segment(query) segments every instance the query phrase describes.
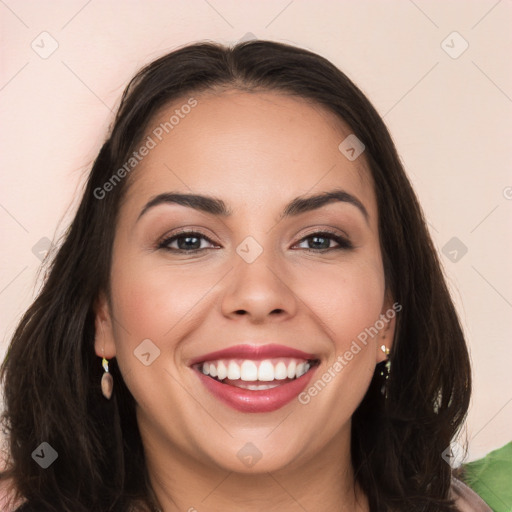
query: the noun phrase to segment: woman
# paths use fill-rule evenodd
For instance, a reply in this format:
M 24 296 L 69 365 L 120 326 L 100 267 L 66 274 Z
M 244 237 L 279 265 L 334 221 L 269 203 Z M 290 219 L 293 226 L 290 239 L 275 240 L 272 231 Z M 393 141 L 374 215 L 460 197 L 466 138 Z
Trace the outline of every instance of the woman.
M 93 165 L 79 209 L 54 259 L 42 291 L 17 328 L 2 369 L 9 456 L 3 478 L 10 483 L 23 511 L 242 510 L 422 511 L 489 510 L 481 500 L 453 476 L 443 454 L 465 419 L 470 396 L 470 365 L 464 337 L 419 206 L 384 123 L 361 91 L 329 61 L 308 51 L 272 41 L 251 41 L 228 48 L 211 42 L 189 45 L 162 57 L 139 72 L 127 87 L 110 134 Z

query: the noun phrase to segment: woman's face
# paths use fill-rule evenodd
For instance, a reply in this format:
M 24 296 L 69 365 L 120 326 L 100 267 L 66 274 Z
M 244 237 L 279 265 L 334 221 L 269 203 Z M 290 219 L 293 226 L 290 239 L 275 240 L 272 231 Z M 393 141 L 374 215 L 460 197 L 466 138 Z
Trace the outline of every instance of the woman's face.
M 358 147 L 346 142 L 343 153 L 338 147 L 351 132 L 332 113 L 307 101 L 275 93 L 226 92 L 196 95 L 197 106 L 182 109 L 188 98 L 163 110 L 149 125 L 143 144 L 150 148 L 130 176 L 131 183 L 119 213 L 111 271 L 111 308 L 102 297 L 97 313 L 96 354 L 116 358 L 125 381 L 137 403 L 137 416 L 145 447 L 153 453 L 238 472 L 267 471 L 299 466 L 320 455 L 330 458 L 334 444 L 349 442 L 351 416 L 366 392 L 377 364 L 385 358 L 380 348 L 383 333 L 389 341 L 395 324 L 388 314 L 393 300 L 387 301 L 379 240 L 376 198 L 363 153 L 356 159 Z M 334 191 L 340 194 L 329 202 L 304 202 L 287 209 L 291 202 Z M 207 196 L 209 200 L 177 204 L 170 194 Z M 220 202 L 229 214 L 203 210 L 213 200 Z M 179 120 L 168 121 L 179 110 Z

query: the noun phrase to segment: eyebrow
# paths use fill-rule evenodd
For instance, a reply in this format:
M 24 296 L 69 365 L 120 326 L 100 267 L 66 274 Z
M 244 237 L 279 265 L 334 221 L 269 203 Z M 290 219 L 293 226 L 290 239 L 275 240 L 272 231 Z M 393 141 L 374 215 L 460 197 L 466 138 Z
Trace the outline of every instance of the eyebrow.
M 231 216 L 233 212 L 227 206 L 223 200 L 215 197 L 204 195 L 185 193 L 170 192 L 160 194 L 149 200 L 143 208 L 138 216 L 137 221 L 150 209 L 162 204 L 177 204 L 183 206 L 192 208 L 216 216 L 227 217 Z M 287 217 L 296 216 L 300 214 L 318 209 L 328 204 L 335 202 L 341 202 L 350 204 L 356 207 L 363 215 L 368 224 L 369 215 L 366 208 L 358 198 L 347 192 L 341 189 L 335 189 L 314 195 L 297 197 L 287 204 L 280 216 L 279 221 Z

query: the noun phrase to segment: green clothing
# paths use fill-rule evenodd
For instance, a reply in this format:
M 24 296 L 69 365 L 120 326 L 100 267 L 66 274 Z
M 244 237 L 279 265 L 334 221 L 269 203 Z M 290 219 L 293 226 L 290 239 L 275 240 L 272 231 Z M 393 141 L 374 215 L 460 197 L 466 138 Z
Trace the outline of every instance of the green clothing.
M 512 441 L 501 448 L 488 453 L 484 458 L 464 464 L 463 465 L 464 472 L 461 479 L 471 488 L 492 508 L 494 512 L 512 512 Z

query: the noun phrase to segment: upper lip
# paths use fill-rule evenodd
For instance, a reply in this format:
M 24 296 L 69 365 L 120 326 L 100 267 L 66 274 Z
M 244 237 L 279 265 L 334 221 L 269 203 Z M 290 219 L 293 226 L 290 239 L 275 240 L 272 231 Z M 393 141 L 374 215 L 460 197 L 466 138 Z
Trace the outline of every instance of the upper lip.
M 238 358 L 243 359 L 261 360 L 265 359 L 283 357 L 292 357 L 307 360 L 314 360 L 318 358 L 315 354 L 307 353 L 294 348 L 278 344 L 270 344 L 261 345 L 247 344 L 240 344 L 199 356 L 191 360 L 190 366 L 198 363 L 221 359 L 234 359 Z

